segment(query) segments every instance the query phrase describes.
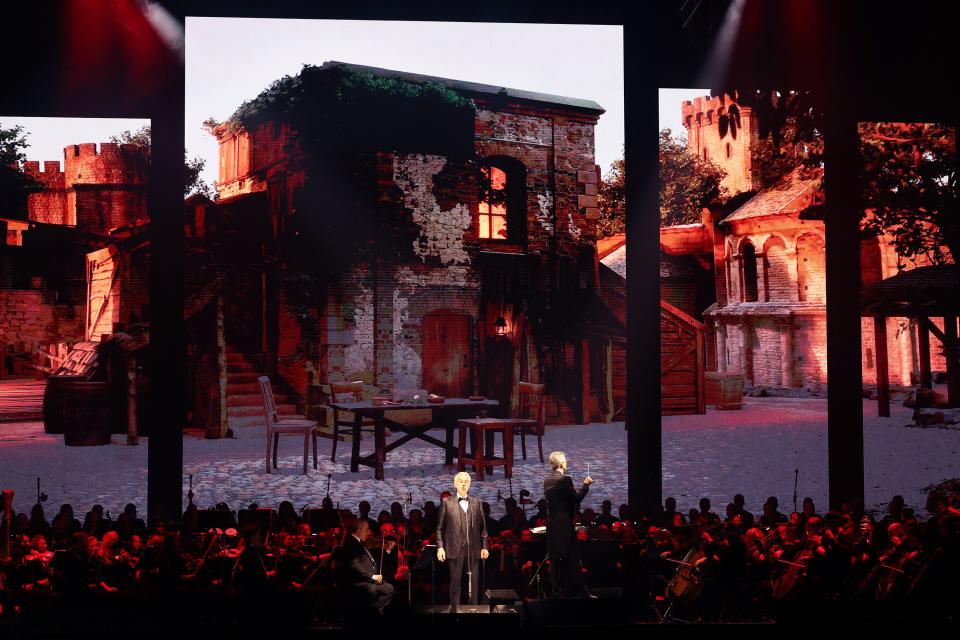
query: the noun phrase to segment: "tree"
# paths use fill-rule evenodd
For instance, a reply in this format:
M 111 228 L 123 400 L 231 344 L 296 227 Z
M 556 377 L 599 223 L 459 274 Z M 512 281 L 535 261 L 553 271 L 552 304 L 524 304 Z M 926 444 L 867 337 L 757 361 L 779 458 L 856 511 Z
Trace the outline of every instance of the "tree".
M 597 221 L 597 237 L 601 238 L 625 232 L 625 162 L 623 157 L 612 162 L 608 174 L 601 180 L 598 191 L 598 197 L 599 217 Z
M 151 148 L 152 140 L 151 125 L 146 125 L 135 131 L 126 130 L 115 136 L 110 136 L 110 141 L 117 144 L 136 144 L 148 150 Z
M 864 174 L 864 207 L 862 226 L 864 233 L 870 235 L 886 234 L 892 236 L 892 243 L 901 257 L 917 262 L 940 264 L 954 262 L 960 253 L 960 223 L 957 198 L 956 133 L 954 128 L 936 124 L 910 123 L 860 123 L 859 128 Z
M 726 175 L 725 171 L 711 162 L 702 160 L 689 153 L 686 143 L 683 139 L 674 139 L 669 129 L 660 130 L 659 147 L 659 213 L 661 226 L 668 226 L 701 222 L 701 209 L 720 202 L 727 197 L 727 189 L 721 186 L 721 182 Z
M 214 198 L 213 189 L 200 177 L 205 166 L 206 160 L 198 156 L 188 158 L 186 149 L 184 149 L 184 172 L 185 176 L 184 195 L 200 194 L 210 198 Z M 152 133 L 150 125 L 146 125 L 135 131 L 125 130 L 117 136 L 113 136 L 109 139 L 114 143 L 137 144 L 149 150 L 152 142 Z
M 26 213 L 26 200 L 29 193 L 37 190 L 41 187 L 33 178 L 22 170 L 22 163 L 27 160 L 24 151 L 29 145 L 23 127 L 18 125 L 5 130 L 0 122 L 0 216 L 23 217 Z
M 816 167 L 822 165 L 823 143 L 819 125 L 822 121 L 821 109 L 811 92 L 769 90 L 748 92 L 735 89 L 728 89 L 723 92 L 734 98 L 735 102 L 729 105 L 727 112 L 718 116 L 720 138 L 730 137 L 736 140 L 741 124 L 740 108 L 750 108 L 757 126 L 757 142 L 751 153 L 754 164 L 758 169 L 760 189 L 772 186 L 784 175 L 799 166 Z

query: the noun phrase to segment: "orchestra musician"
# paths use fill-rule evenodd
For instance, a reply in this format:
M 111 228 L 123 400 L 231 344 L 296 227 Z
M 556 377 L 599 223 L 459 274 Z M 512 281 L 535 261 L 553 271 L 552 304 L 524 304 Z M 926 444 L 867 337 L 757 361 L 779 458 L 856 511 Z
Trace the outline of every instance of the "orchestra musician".
M 350 589 L 353 602 L 360 610 L 369 607 L 382 614 L 394 596 L 394 586 L 385 581 L 381 571 L 377 567 L 373 556 L 364 544 L 370 534 L 369 523 L 365 520 L 353 519 L 345 523 L 345 533 L 343 542 L 336 554 L 336 569 L 338 586 L 342 589 Z

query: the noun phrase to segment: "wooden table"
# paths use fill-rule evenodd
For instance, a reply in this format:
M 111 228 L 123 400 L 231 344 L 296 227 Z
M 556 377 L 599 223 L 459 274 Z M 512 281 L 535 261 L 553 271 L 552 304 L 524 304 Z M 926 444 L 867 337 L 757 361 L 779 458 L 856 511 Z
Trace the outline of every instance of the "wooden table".
M 370 401 L 330 403 L 335 409 L 353 412 L 354 416 L 352 449 L 350 470 L 357 473 L 360 464 L 374 467 L 376 480 L 384 480 L 384 465 L 387 453 L 416 438 L 445 449 L 445 464 L 451 465 L 456 451 L 453 441 L 454 428 L 458 419 L 478 416 L 499 405 L 497 401 L 488 399 L 477 401 L 461 398 L 447 398 L 443 404 L 405 402 L 401 404 L 375 405 Z M 407 411 L 411 410 L 430 410 L 432 414 L 431 423 L 416 427 L 410 427 L 386 418 L 385 413 L 389 411 Z M 375 425 L 375 447 L 373 452 L 364 456 L 360 455 L 361 424 L 365 417 L 373 420 Z M 403 436 L 387 445 L 385 441 L 385 432 L 388 427 L 393 432 L 403 432 Z M 447 434 L 444 441 L 427 434 L 428 430 L 442 427 Z

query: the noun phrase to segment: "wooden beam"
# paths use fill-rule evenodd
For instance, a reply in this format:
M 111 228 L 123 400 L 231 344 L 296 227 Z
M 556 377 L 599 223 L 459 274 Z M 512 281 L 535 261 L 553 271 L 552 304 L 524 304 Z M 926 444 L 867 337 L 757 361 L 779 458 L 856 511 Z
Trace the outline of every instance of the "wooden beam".
M 928 326 L 933 326 L 927 317 L 919 317 L 917 325 L 919 368 L 920 377 L 919 382 L 921 388 L 932 389 L 930 341 Z
M 939 329 L 928 317 L 920 317 L 918 319 L 921 325 L 926 327 L 929 332 L 934 334 L 935 337 L 943 344 L 947 339 L 944 332 Z
M 882 316 L 873 317 L 874 325 L 875 350 L 876 358 L 877 398 L 879 417 L 890 417 L 890 398 L 888 364 L 886 318 Z

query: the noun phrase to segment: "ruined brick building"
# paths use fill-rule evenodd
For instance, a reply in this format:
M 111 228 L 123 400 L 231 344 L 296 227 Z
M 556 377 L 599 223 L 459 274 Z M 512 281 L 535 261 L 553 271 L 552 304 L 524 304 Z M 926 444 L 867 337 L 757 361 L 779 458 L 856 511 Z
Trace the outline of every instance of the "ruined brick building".
M 604 109 L 591 101 L 328 61 L 314 70 L 319 76 L 334 71 L 421 86 L 427 83 L 471 100 L 474 111 L 465 128 L 469 153 L 464 158 L 418 147 L 416 138 L 403 150 L 377 144 L 341 155 L 336 168 L 305 157 L 302 133 L 280 115 L 251 126 L 221 125 L 214 131 L 220 146 L 217 202 L 188 201 L 186 225 L 189 244 L 199 247 L 196 256 L 217 286 L 187 283 L 192 313 L 207 320 L 193 322 L 197 355 L 207 358 L 213 375 L 219 352 L 258 363 L 299 404 L 313 404 L 318 389 L 335 380 L 363 380 L 370 394 L 422 389 L 449 397 L 481 394 L 500 400 L 503 413 L 511 411 L 519 380 L 547 383 L 547 414 L 550 421 L 583 422 L 611 419 L 612 409 L 609 375 L 612 340 L 623 337 L 623 326 L 599 300 L 595 229 L 599 170 L 594 159 L 594 127 Z M 368 252 L 318 277 L 307 302 L 293 281 L 295 268 L 273 249 L 295 225 L 309 226 L 306 209 L 327 220 L 360 211 L 371 219 L 371 227 L 346 234 L 340 244 L 373 245 Z M 227 232 L 250 249 L 247 259 L 207 260 L 213 227 L 220 238 Z M 316 201 L 304 203 L 304 184 L 329 184 Z M 333 198 L 336 180 L 357 184 L 346 201 Z M 218 411 L 199 400 L 200 423 L 216 420 Z M 211 345 L 212 325 L 223 326 Z M 231 398 L 220 409 L 242 402 Z M 220 400 L 232 393 L 224 384 Z M 218 377 L 224 382 L 223 359 Z M 396 129 L 413 125 L 397 121 Z
M 758 124 L 749 107 L 738 105 L 729 95 L 685 101 L 681 106 L 690 153 L 719 165 L 727 174 L 723 182 L 730 195 L 753 194 L 731 212 L 706 214 L 701 224 L 664 228 L 661 233 L 662 252 L 697 258 L 704 267 L 699 275 L 713 273 L 715 301 L 701 313 L 708 332 L 707 367 L 712 370 L 743 374 L 748 384 L 758 387 L 823 391 L 827 383 L 825 264 L 824 224 L 813 212 L 812 206 L 822 201 L 822 169 L 797 167 L 766 188 L 761 188 L 758 153 Z M 910 387 L 912 373 L 917 370 L 917 327 L 905 319 L 887 318 L 890 384 Z M 887 237 L 880 236 L 861 242 L 862 281 L 865 286 L 896 274 L 901 260 Z M 876 383 L 873 321 L 862 318 L 862 369 L 864 384 Z M 721 135 L 720 116 L 738 108 L 741 125 L 737 136 Z M 683 287 L 683 279 L 667 278 L 664 282 L 664 296 L 676 296 Z M 934 367 L 944 368 L 942 356 L 934 355 Z
M 22 168 L 39 183 L 40 189 L 27 195 L 27 220 L 6 219 L 0 279 L 0 341 L 6 353 L 32 370 L 39 348 L 54 344 L 69 344 L 91 338 L 110 332 L 115 323 L 145 318 L 148 308 L 148 269 L 143 255 L 127 255 L 121 271 L 103 270 L 104 258 L 124 251 L 115 240 L 147 219 L 146 186 L 149 151 L 135 144 L 84 143 L 65 147 L 63 164 L 57 161 L 40 162 L 27 160 Z M 86 254 L 96 251 L 92 260 Z

